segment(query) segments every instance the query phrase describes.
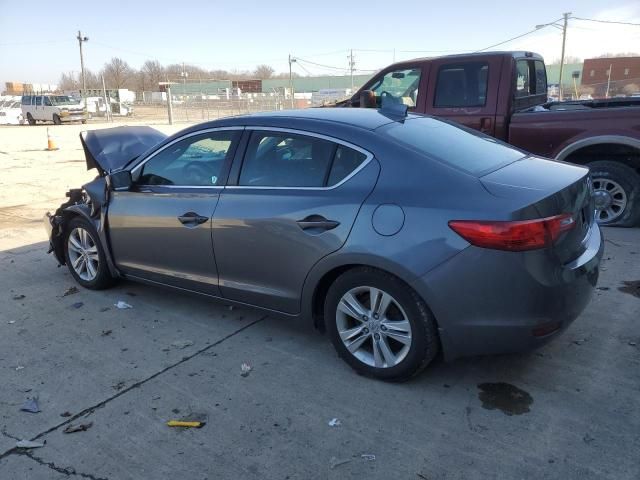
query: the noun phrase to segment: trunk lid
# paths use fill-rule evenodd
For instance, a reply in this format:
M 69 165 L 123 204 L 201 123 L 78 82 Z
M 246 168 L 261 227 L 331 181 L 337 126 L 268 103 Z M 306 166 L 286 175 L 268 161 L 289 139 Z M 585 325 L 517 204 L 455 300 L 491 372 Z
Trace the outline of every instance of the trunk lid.
M 575 225 L 572 229 L 562 234 L 553 244 L 553 251 L 564 264 L 572 261 L 585 251 L 592 224 L 595 220 L 595 208 L 588 168 L 562 162 L 534 157 L 526 157 L 481 177 L 480 180 L 484 186 L 492 195 L 521 203 L 520 215 L 522 220 L 537 218 L 544 218 L 568 213 L 572 215 Z

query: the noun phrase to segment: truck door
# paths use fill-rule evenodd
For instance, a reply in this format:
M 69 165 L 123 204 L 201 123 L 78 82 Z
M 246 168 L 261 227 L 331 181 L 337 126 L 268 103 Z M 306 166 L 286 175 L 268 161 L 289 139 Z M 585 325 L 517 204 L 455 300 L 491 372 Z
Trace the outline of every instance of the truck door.
M 498 88 L 503 59 L 499 56 L 490 56 L 477 59 L 458 61 L 451 58 L 437 60 L 432 63 L 430 75 L 429 89 L 427 93 L 425 112 L 434 116 L 446 118 L 493 136 L 496 132 L 496 115 L 498 100 Z

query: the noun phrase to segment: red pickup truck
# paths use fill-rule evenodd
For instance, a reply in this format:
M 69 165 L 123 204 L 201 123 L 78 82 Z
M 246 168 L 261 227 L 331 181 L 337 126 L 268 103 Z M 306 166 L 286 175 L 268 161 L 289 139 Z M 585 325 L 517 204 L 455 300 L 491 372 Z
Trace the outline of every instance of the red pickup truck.
M 335 106 L 378 107 L 387 102 L 406 104 L 411 111 L 449 119 L 507 142 L 538 155 L 590 166 L 598 221 L 604 225 L 634 226 L 640 223 L 640 98 L 620 98 L 605 100 L 548 102 L 546 70 L 542 56 L 529 52 L 490 52 L 403 61 L 387 67 L 374 76 L 350 99 Z

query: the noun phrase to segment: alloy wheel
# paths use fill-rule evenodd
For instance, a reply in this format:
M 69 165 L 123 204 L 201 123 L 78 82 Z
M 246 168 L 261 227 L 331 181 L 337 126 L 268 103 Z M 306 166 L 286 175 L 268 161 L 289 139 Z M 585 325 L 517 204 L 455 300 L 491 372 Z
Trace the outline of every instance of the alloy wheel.
M 625 191 L 620 184 L 607 178 L 593 178 L 592 182 L 593 186 L 597 220 L 601 222 L 611 222 L 618 218 L 625 210 L 627 206 L 627 196 Z
M 75 272 L 81 279 L 89 282 L 95 279 L 98 273 L 99 263 L 99 257 L 97 245 L 90 232 L 85 229 L 80 227 L 76 227 L 71 232 L 68 237 L 67 245 L 69 258 L 71 266 Z
M 401 306 L 389 293 L 377 288 L 366 286 L 359 286 L 348 291 L 341 297 L 336 310 L 336 323 L 339 336 L 346 349 L 356 358 L 367 365 L 377 368 L 389 368 L 397 365 L 404 360 L 410 349 L 412 341 L 412 334 L 411 325 L 405 312 Z

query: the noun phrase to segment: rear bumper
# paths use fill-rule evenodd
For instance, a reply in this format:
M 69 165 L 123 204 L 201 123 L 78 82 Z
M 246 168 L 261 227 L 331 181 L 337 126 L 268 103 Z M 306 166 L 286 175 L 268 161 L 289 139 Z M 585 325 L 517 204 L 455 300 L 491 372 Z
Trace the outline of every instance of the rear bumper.
M 541 346 L 569 326 L 582 312 L 589 303 L 599 275 L 599 267 L 604 248 L 603 234 L 595 222 L 586 243 L 586 250 L 577 259 L 561 266 L 551 252 L 544 250 L 521 253 L 506 252 L 470 247 L 411 284 L 425 300 L 433 312 L 440 328 L 441 341 L 445 359 L 450 360 L 463 356 L 519 352 Z

